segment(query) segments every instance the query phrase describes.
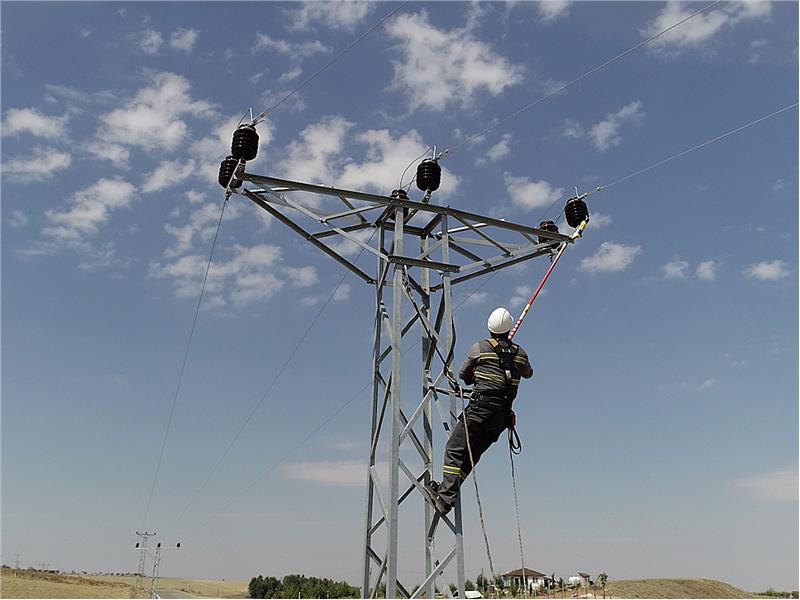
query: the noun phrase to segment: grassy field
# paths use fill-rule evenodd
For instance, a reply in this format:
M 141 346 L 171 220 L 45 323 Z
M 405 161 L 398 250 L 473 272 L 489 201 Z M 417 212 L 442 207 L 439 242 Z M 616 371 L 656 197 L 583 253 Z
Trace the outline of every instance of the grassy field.
M 3 568 L 0 580 L 0 598 L 134 598 L 147 596 L 135 594 L 132 581 L 125 582 L 119 581 L 99 581 L 95 578 L 83 576 L 45 573 L 34 571 L 18 570 Z
M 159 590 L 174 590 L 183 591 L 196 596 L 219 598 L 248 598 L 248 581 L 190 579 L 161 577 L 159 581 Z M 92 579 L 103 582 L 132 584 L 134 578 L 130 577 L 100 576 L 93 576 Z
M 624 599 L 643 598 L 757 598 L 757 595 L 739 589 L 720 581 L 705 579 L 646 579 L 642 580 L 629 580 L 609 581 L 606 587 L 606 595 Z

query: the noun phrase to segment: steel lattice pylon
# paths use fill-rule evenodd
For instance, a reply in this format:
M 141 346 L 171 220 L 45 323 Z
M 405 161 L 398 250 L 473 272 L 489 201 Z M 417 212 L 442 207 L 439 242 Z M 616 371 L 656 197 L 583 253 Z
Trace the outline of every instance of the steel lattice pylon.
M 371 417 L 364 533 L 362 595 L 375 598 L 382 582 L 386 584 L 386 597 L 432 597 L 438 579 L 451 570 L 454 561 L 459 598 L 465 598 L 461 502 L 454 507 L 453 518 L 442 517 L 439 527 L 423 486 L 434 476 L 434 457 L 439 457 L 460 409 L 449 381 L 455 343 L 452 286 L 539 256 L 550 256 L 557 243 L 573 241 L 566 235 L 429 203 L 430 193 L 420 203 L 393 193 L 391 197 L 248 174 L 240 164 L 235 176 L 246 184 L 230 192 L 243 195 L 373 287 L 375 295 Z M 425 579 L 414 593 L 399 580 L 398 565 L 401 506 L 411 504 L 412 498 L 424 501 L 424 527 L 403 527 L 404 535 L 419 535 L 424 556 Z M 404 341 L 419 330 L 421 339 L 421 390 L 401 393 Z M 357 266 L 341 246 L 344 239 L 374 256 L 377 265 L 373 276 Z M 435 540 L 452 534 L 452 543 L 442 556 L 437 554 Z M 382 480 L 380 455 L 388 458 L 388 482 Z M 442 424 L 443 435 L 436 435 L 435 415 Z M 400 452 L 405 445 L 414 450 L 410 458 Z M 445 580 L 443 590 L 452 597 Z

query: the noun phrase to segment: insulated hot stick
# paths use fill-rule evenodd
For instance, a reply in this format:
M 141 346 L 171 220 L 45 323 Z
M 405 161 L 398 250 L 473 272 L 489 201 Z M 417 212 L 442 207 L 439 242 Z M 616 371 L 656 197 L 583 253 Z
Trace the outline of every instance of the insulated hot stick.
M 522 311 L 520 316 L 517 321 L 508 334 L 508 339 L 512 340 L 539 294 L 543 288 L 567 247 L 569 242 L 562 242 L 556 255 L 541 281 L 534 292 L 531 298 Z M 570 237 L 573 241 L 581 236 L 589 221 L 588 210 L 586 214 L 575 231 Z M 571 200 L 576 200 L 581 201 L 589 194 L 584 194 Z

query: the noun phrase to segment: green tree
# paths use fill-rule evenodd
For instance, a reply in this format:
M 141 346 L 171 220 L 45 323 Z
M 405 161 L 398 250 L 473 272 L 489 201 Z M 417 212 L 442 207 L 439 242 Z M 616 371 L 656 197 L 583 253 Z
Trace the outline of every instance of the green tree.
M 476 589 L 474 584 L 471 580 L 467 579 L 464 586 L 465 587 L 465 591 L 473 591 Z

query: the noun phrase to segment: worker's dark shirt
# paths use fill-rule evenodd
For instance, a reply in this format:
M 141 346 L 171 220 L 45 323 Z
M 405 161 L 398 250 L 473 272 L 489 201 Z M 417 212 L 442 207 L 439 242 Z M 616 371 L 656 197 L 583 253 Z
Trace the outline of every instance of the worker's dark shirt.
M 497 354 L 488 339 L 481 340 L 473 345 L 459 372 L 460 378 L 468 384 L 473 384 L 473 393 L 484 394 L 504 396 L 512 401 L 516 396 L 520 378 L 531 378 L 533 374 L 533 369 L 529 361 L 527 354 L 523 348 L 510 342 L 504 338 L 493 338 L 502 346 L 515 346 L 517 350 L 511 371 L 512 378 L 508 381 Z

